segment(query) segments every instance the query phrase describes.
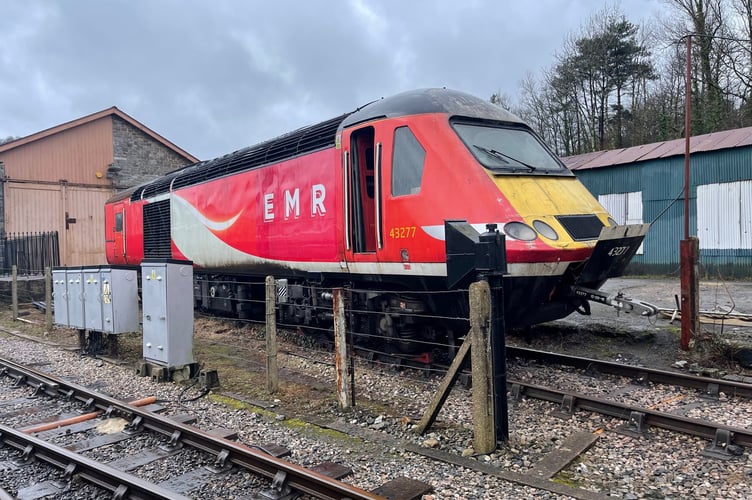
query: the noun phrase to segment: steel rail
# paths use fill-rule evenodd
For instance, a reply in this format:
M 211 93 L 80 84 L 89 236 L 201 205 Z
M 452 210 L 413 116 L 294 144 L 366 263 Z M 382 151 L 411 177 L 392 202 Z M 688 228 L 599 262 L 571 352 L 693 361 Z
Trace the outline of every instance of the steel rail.
M 113 492 L 116 498 L 147 499 L 157 498 L 170 499 L 185 499 L 189 498 L 144 480 L 138 477 L 116 469 L 23 432 L 4 425 L 0 424 L 0 441 L 23 452 L 24 459 L 30 459 L 32 455 L 38 459 L 53 465 L 65 471 L 66 476 L 76 474 L 96 485 Z
M 614 362 L 574 356 L 520 347 L 506 346 L 508 358 L 514 356 L 526 359 L 537 359 L 545 362 L 565 365 L 583 369 L 596 369 L 600 372 L 633 378 L 641 383 L 649 382 L 697 389 L 707 394 L 716 394 L 721 391 L 728 396 L 744 397 L 752 399 L 752 385 L 741 382 L 697 376 L 681 373 L 623 364 Z
M 74 398 L 88 405 L 102 409 L 106 414 L 117 413 L 132 420 L 129 429 L 136 430 L 142 427 L 168 436 L 173 440 L 197 448 L 217 456 L 217 465 L 221 467 L 233 463 L 272 480 L 279 472 L 286 475 L 286 484 L 292 488 L 322 499 L 382 499 L 383 497 L 275 457 L 241 444 L 211 435 L 197 428 L 139 408 L 71 382 L 63 380 L 55 376 L 26 367 L 12 361 L 0 358 L 0 365 L 17 374 L 25 374 L 27 379 L 45 383 L 48 388 L 54 386 L 59 395 L 69 398 Z
M 55 382 L 45 375 L 29 372 L 22 366 L 7 360 L 0 359 L 0 377 L 7 376 L 15 380 L 17 385 L 25 384 L 35 388 L 35 394 L 41 391 L 51 397 L 57 397 L 61 395 L 60 387 Z
M 532 384 L 518 381 L 508 381 L 508 386 L 514 395 L 522 395 L 542 400 L 564 404 L 566 398 L 572 408 L 582 409 L 626 420 L 630 419 L 635 411 L 645 416 L 644 424 L 710 439 L 714 438 L 718 430 L 724 430 L 733 434 L 734 442 L 741 445 L 748 446 L 752 445 L 752 430 L 739 427 L 729 426 L 718 423 L 676 415 L 627 404 Z

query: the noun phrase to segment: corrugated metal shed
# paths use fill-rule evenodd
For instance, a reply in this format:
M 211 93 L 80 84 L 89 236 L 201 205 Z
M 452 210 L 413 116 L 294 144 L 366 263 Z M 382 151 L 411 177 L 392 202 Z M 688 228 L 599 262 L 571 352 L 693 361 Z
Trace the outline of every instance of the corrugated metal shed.
M 744 187 L 752 177 L 752 127 L 691 137 L 690 143 L 691 158 L 690 215 L 690 233 L 700 238 L 700 255 L 701 271 L 709 275 L 720 273 L 725 276 L 752 276 L 752 251 L 744 229 L 752 226 L 752 200 L 748 200 L 752 192 Z M 679 265 L 679 242 L 683 237 L 684 212 L 683 207 L 684 165 L 685 140 L 680 139 L 615 150 L 605 151 L 561 158 L 595 196 L 609 196 L 615 193 L 641 193 L 643 221 L 653 224 L 644 244 L 644 253 L 634 258 L 629 271 L 636 273 L 662 273 L 677 274 Z
M 4 211 L 0 224 L 0 234 L 13 234 L 58 231 L 60 246 L 60 265 L 105 264 L 104 241 L 104 202 L 117 189 L 112 180 L 123 176 L 111 176 L 117 161 L 117 171 L 122 170 L 123 158 L 116 158 L 116 138 L 133 157 L 132 163 L 125 162 L 125 167 L 135 171 L 129 178 L 137 178 L 145 172 L 151 177 L 174 169 L 176 160 L 181 166 L 196 162 L 196 158 L 115 107 L 111 108 L 62 124 L 0 146 L 0 163 L 4 172 L 2 192 Z M 152 148 L 168 152 L 172 164 L 141 164 L 142 158 L 135 152 L 139 147 L 149 149 L 143 157 L 152 157 Z M 115 120 L 119 120 L 118 127 L 114 127 Z M 117 134 L 127 134 L 125 139 Z
M 568 168 L 574 171 L 615 166 L 644 161 L 667 158 L 672 156 L 683 155 L 685 151 L 685 139 L 681 139 L 659 142 L 634 147 L 588 153 L 561 158 Z M 747 146 L 752 146 L 752 127 L 743 128 L 694 136 L 690 137 L 690 154 Z

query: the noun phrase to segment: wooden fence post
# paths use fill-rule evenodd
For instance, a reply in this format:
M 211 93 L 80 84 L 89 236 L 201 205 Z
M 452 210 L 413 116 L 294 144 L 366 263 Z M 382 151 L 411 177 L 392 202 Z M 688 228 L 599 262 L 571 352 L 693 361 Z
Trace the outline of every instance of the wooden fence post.
M 17 267 L 14 263 L 12 266 L 12 280 L 11 285 L 12 307 L 12 315 L 14 322 L 18 317 L 18 278 L 18 272 Z
M 493 376 L 492 368 L 490 331 L 491 307 L 491 293 L 489 283 L 485 281 L 471 283 L 469 290 L 470 318 L 472 345 L 471 355 L 472 373 L 473 424 L 474 437 L 473 443 L 476 453 L 485 454 L 490 453 L 495 450 L 497 444 L 494 414 Z
M 267 391 L 271 394 L 277 392 L 279 386 L 277 348 L 276 315 L 276 300 L 277 296 L 275 280 L 273 276 L 266 276 L 266 326 L 265 330 L 266 334 L 266 360 L 267 382 Z
M 432 426 L 438 414 L 449 395 L 460 373 L 460 369 L 471 349 L 472 343 L 472 336 L 468 334 L 462 344 L 458 352 L 455 356 L 431 403 L 425 412 L 421 420 L 415 428 L 415 432 L 422 435 Z
M 51 332 L 53 325 L 53 314 L 52 291 L 52 282 L 51 267 L 45 267 L 45 328 L 47 332 Z
M 344 292 L 342 288 L 335 288 L 332 290 L 333 296 L 334 332 L 335 350 L 335 360 L 337 392 L 339 407 L 345 409 L 354 406 L 353 390 L 349 359 L 349 352 L 347 339 Z

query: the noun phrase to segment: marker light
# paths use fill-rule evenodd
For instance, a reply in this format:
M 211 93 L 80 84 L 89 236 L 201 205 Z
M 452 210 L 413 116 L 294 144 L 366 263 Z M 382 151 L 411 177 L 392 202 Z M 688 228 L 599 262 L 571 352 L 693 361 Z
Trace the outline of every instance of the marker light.
M 552 240 L 558 240 L 558 234 L 555 229 L 545 222 L 540 220 L 534 220 L 533 225 L 534 229 L 541 235 L 546 238 Z
M 510 222 L 504 225 L 504 233 L 508 236 L 514 239 L 526 241 L 531 241 L 537 239 L 537 233 L 529 226 L 521 222 L 515 222 Z

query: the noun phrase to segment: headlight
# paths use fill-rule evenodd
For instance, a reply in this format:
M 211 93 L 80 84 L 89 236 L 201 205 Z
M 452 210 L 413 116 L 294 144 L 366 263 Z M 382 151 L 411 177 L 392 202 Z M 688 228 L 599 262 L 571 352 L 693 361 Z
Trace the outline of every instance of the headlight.
M 504 225 L 504 233 L 508 236 L 517 240 L 530 241 L 537 239 L 537 233 L 529 226 L 521 222 L 510 222 Z
M 534 220 L 533 225 L 534 229 L 541 235 L 546 238 L 552 240 L 558 240 L 558 235 L 554 228 L 545 222 L 540 220 Z

